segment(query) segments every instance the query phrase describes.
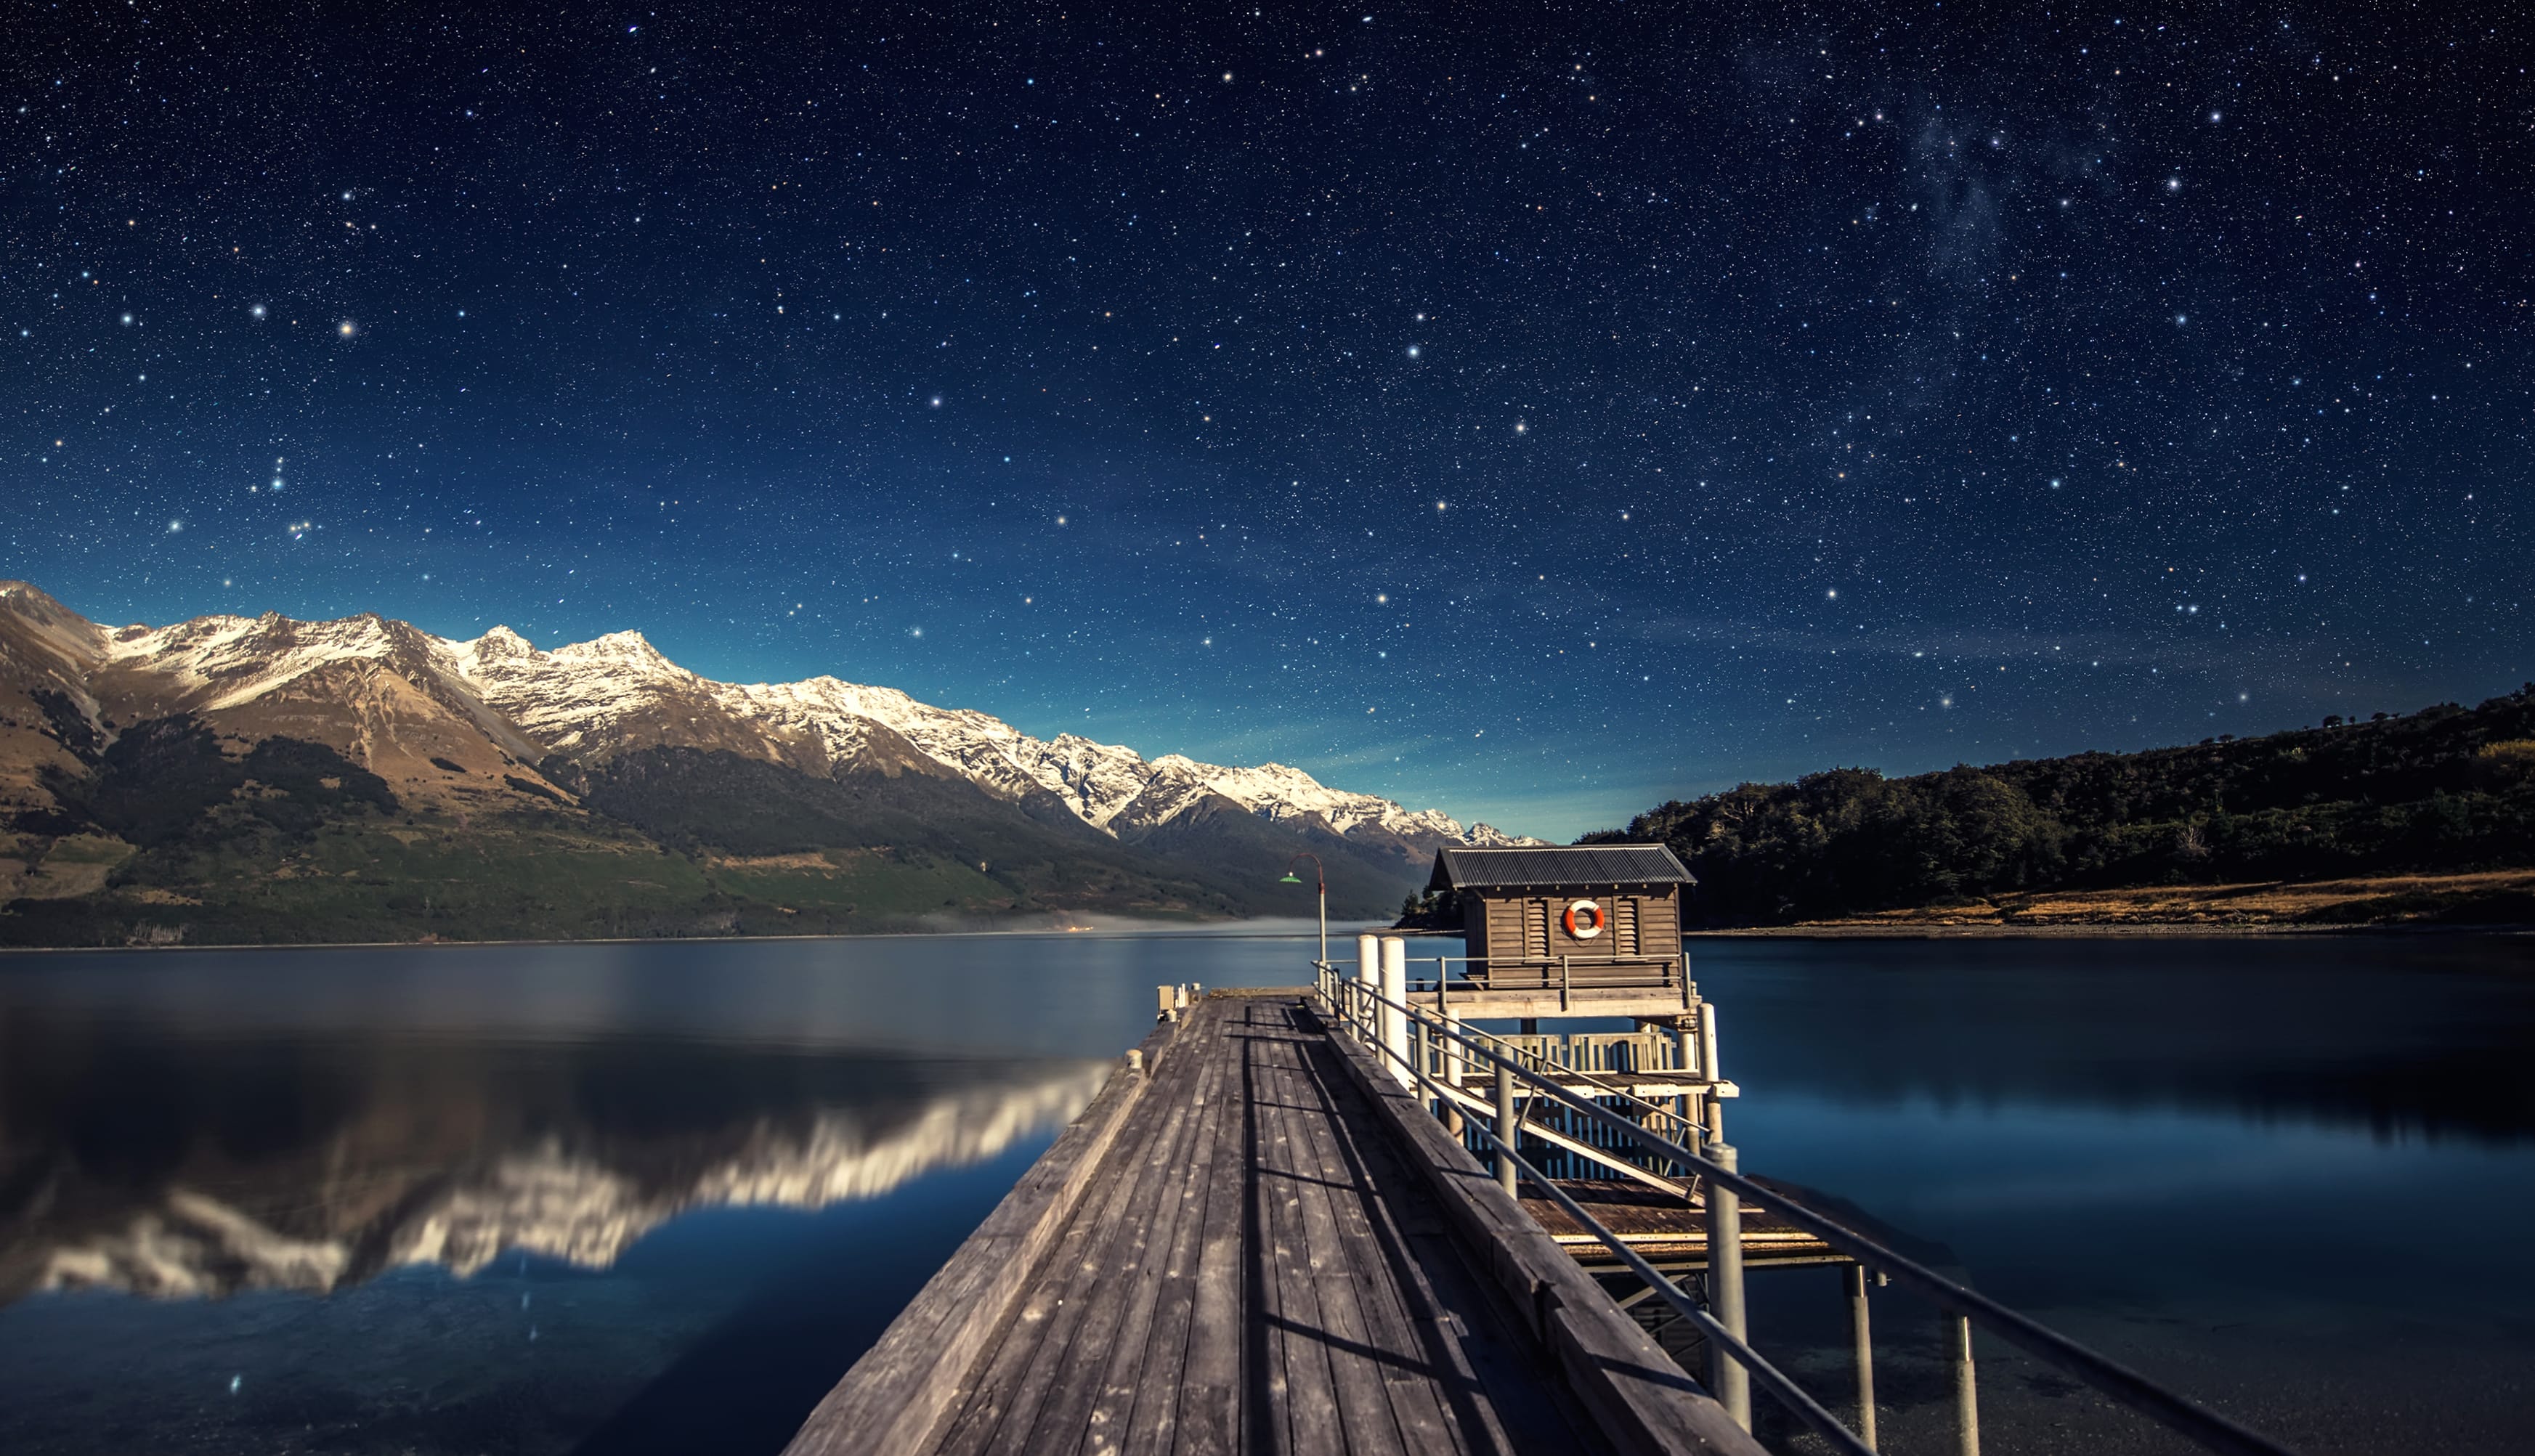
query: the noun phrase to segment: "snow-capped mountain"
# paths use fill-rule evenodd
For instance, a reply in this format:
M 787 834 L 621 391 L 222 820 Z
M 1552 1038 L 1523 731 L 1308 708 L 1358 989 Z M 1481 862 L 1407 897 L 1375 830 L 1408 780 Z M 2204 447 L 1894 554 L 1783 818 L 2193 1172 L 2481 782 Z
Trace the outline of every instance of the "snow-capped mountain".
M 1303 770 L 1272 762 L 1249 768 L 1208 764 L 1175 754 L 1148 760 L 1136 751 L 1068 734 L 1042 742 L 980 710 L 936 708 L 894 689 L 853 684 L 824 676 L 794 683 L 740 685 L 708 680 L 674 663 L 632 630 L 542 651 L 505 626 L 468 640 L 439 638 L 374 614 L 319 623 L 268 617 L 211 616 L 164 628 L 93 629 L 88 636 L 103 669 L 128 680 L 127 694 L 156 678 L 155 705 L 215 712 L 241 709 L 324 672 L 376 667 L 402 675 L 410 687 L 463 711 L 469 697 L 489 707 L 544 754 L 587 758 L 666 743 L 716 747 L 800 766 L 853 764 L 874 751 L 875 728 L 998 797 L 1016 801 L 1039 789 L 1055 795 L 1087 823 L 1107 831 L 1126 813 L 1144 825 L 1168 822 L 1208 792 L 1272 821 L 1314 818 L 1340 835 L 1370 828 L 1414 841 L 1488 845 L 1528 842 L 1431 809 L 1413 811 L 1377 796 L 1329 788 Z
M 1149 760 L 1133 750 L 1069 734 L 1042 742 L 980 710 L 936 708 L 894 689 L 852 684 L 825 676 L 794 683 L 736 685 L 706 680 L 667 660 L 637 632 L 624 632 L 541 653 L 502 627 L 472 641 L 441 641 L 440 648 L 483 698 L 556 752 L 586 754 L 638 746 L 665 718 L 683 714 L 686 722 L 719 721 L 760 735 L 760 752 L 782 760 L 813 747 L 831 764 L 851 763 L 871 750 L 875 725 L 996 796 L 1018 801 L 1034 791 L 1053 793 L 1087 823 L 1106 830 L 1130 813 L 1145 825 L 1167 822 L 1209 792 L 1272 821 L 1314 817 L 1340 835 L 1369 826 L 1409 840 L 1486 844 L 1525 843 L 1482 823 L 1466 828 L 1440 810 L 1413 811 L 1377 796 L 1329 788 L 1302 770 L 1275 763 L 1228 768 L 1171 754 Z
M 893 689 L 820 677 L 792 683 L 725 684 L 681 668 L 633 631 L 544 650 L 505 627 L 457 640 L 372 614 L 324 622 L 213 615 L 163 627 L 99 627 L 26 583 L 0 582 L 0 833 L 148 835 L 108 820 L 176 790 L 207 807 L 273 793 L 270 777 L 217 766 L 183 746 L 115 750 L 129 732 L 213 734 L 233 765 L 277 739 L 291 763 L 320 752 L 376 778 L 353 796 L 402 815 L 426 810 L 465 827 L 491 817 L 594 812 L 690 853 L 887 852 L 964 864 L 1013 891 L 958 885 L 924 902 L 1040 907 L 1148 905 L 1157 912 L 1211 914 L 1283 903 L 1256 897 L 1257 867 L 1305 848 L 1330 855 L 1331 887 L 1362 913 L 1420 880 L 1435 847 L 1532 842 L 1430 809 L 1331 787 L 1292 765 L 1227 766 L 1063 734 L 1042 741 L 979 709 L 935 707 Z M 36 890 L 31 870 L 0 870 L 0 902 Z M 1003 880 L 997 867 L 1077 863 L 1075 873 Z M 340 798 L 344 777 L 309 768 L 303 777 Z M 1106 841 L 1126 857 L 1105 859 L 1074 846 Z

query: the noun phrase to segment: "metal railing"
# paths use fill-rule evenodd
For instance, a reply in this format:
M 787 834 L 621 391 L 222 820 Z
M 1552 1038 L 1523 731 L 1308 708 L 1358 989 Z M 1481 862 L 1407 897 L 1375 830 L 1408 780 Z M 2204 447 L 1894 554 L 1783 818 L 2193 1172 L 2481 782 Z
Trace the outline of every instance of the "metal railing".
M 1497 1179 L 1509 1194 L 1526 1177 L 1675 1311 L 1707 1337 L 1710 1390 L 1747 1430 L 1751 1426 L 1749 1383 L 1754 1380 L 1836 1450 L 1858 1456 L 1874 1452 L 1875 1412 L 1863 1274 L 1909 1287 L 1948 1314 L 1956 1392 L 1958 1452 L 1978 1456 L 1979 1436 L 1970 1331 L 1975 1324 L 2205 1449 L 2235 1456 L 2294 1456 L 2285 1447 L 1806 1206 L 1740 1174 L 1733 1147 L 1711 1137 L 1697 1149 L 1645 1123 L 1697 1128 L 1671 1111 L 1601 1084 L 1588 1095 L 1567 1086 L 1568 1068 L 1544 1074 L 1487 1033 L 1432 1014 L 1319 961 L 1317 995 L 1328 1011 L 1393 1066 L 1393 1075 L 1459 1108 L 1477 1100 L 1433 1075 L 1427 1051 L 1441 1040 L 1452 1055 L 1485 1063 L 1495 1072 L 1495 1105 L 1480 1132 L 1495 1151 Z M 1708 1308 L 1694 1300 L 1521 1155 L 1516 1084 L 1527 1085 L 1531 1101 L 1551 1100 L 1700 1180 L 1706 1213 Z M 1748 1344 L 1742 1294 L 1741 1207 L 1749 1201 L 1855 1261 L 1860 1274 L 1851 1281 L 1859 1368 L 1860 1430 L 1841 1422 Z M 1382 971 L 1399 986 L 1396 956 Z M 1624 1100 L 1623 1111 L 1604 1106 L 1601 1099 Z M 1712 1051 L 1702 1072 L 1713 1081 Z
M 1509 956 L 1422 956 L 1403 964 L 1434 967 L 1433 979 L 1416 978 L 1419 994 L 1433 994 L 1445 1004 L 1455 995 L 1473 996 L 1489 992 L 1560 992 L 1563 1001 L 1579 992 L 1681 990 L 1687 985 L 1687 960 L 1681 955 L 1573 953 Z M 1453 974 L 1453 966 L 1462 968 L 1458 978 Z

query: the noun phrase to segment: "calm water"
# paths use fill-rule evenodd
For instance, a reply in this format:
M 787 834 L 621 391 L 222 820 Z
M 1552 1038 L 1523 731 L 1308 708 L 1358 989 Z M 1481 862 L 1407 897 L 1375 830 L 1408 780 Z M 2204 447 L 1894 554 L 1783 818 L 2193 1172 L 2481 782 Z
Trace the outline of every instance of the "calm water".
M 1146 1029 L 1155 983 L 1293 984 L 1308 949 L 1299 937 L 1256 935 L 1004 937 L 731 944 L 153 954 L 0 960 L 0 1451 L 771 1451 L 1088 1096 L 1106 1060 Z M 1695 941 L 1700 987 L 1721 1006 L 1726 1070 L 1746 1088 L 1727 1128 L 1749 1167 L 1837 1193 L 1985 1289 L 2319 1452 L 2403 1448 L 2504 1452 L 2535 1445 L 2535 1257 L 2522 1239 L 2535 1183 L 2535 940 Z M 1984 1417 L 1993 1450 L 2162 1449 L 2054 1376 L 1984 1350 Z M 1887 1450 L 1942 1450 L 1946 1407 L 1932 1320 L 1895 1292 L 1878 1303 Z M 1828 1395 L 1847 1380 L 1835 1277 L 1810 1269 L 1755 1278 L 1755 1331 Z

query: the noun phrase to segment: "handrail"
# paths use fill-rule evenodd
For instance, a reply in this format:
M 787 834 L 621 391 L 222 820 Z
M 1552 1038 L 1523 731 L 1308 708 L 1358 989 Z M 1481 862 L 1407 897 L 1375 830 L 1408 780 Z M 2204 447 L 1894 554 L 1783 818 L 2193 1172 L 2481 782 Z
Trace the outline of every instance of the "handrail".
M 1943 1276 L 1787 1196 L 1524 1068 L 1517 1060 L 1495 1053 L 1451 1024 L 1385 996 L 1360 980 L 1331 976 L 1344 994 L 1401 1012 L 1428 1032 L 1463 1042 L 1472 1054 L 1533 1084 L 1540 1092 L 1632 1138 L 1652 1153 L 1697 1171 L 1711 1186 L 1732 1189 L 1749 1202 L 1767 1205 L 1784 1220 L 1878 1272 L 1910 1287 L 1946 1310 L 1985 1326 L 1995 1334 L 2209 1450 L 2240 1456 L 2296 1456 L 2290 1449 L 2152 1381 L 2145 1376 L 1972 1290 Z M 1622 1093 L 1614 1094 L 1655 1111 L 1652 1105 Z M 1615 1238 L 1592 1225 L 1607 1244 Z M 1534 1171 L 1534 1181 L 1556 1187 Z M 1745 1363 L 1757 1376 L 1762 1366 Z
M 1522 1174 L 1528 1176 L 1578 1224 L 1596 1238 L 1677 1312 L 1694 1323 L 1707 1337 L 1722 1346 L 1770 1392 L 1846 1456 L 1877 1456 L 1873 1448 L 1767 1360 L 1714 1318 L 1543 1173 L 1519 1155 L 1515 1140 L 1484 1124 L 1476 1129 Z M 1401 1062 L 1416 1081 L 1444 1096 L 1449 1089 L 1416 1064 L 1416 1059 L 1400 1057 L 1374 1038 L 1365 1043 L 1371 1049 Z
M 1460 1025 L 1461 1038 L 1479 1037 L 1503 1047 L 1514 1059 L 1529 1058 L 1540 1064 L 1539 1076 L 1564 1075 L 1568 1080 L 1584 1082 L 1598 1089 L 1596 1095 L 1625 1099 L 1651 1114 L 1702 1132 L 1707 1130 L 1705 1123 L 1645 1100 L 1603 1079 L 1599 1074 L 1582 1068 L 1561 1066 L 1544 1057 L 1484 1029 Z M 1316 969 L 1344 984 L 1358 984 L 1340 974 L 1341 968 L 1335 961 L 1316 961 Z M 1410 1006 L 1409 1016 L 1421 1024 L 1448 1024 Z

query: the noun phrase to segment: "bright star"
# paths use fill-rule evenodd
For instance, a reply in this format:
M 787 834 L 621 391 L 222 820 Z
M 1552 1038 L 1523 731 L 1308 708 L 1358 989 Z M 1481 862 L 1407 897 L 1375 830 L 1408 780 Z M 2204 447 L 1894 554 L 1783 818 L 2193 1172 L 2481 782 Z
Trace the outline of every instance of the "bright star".
M 356 325 L 351 320 L 345 320 L 339 323 L 338 332 L 340 336 L 348 337 L 353 335 L 356 331 Z

